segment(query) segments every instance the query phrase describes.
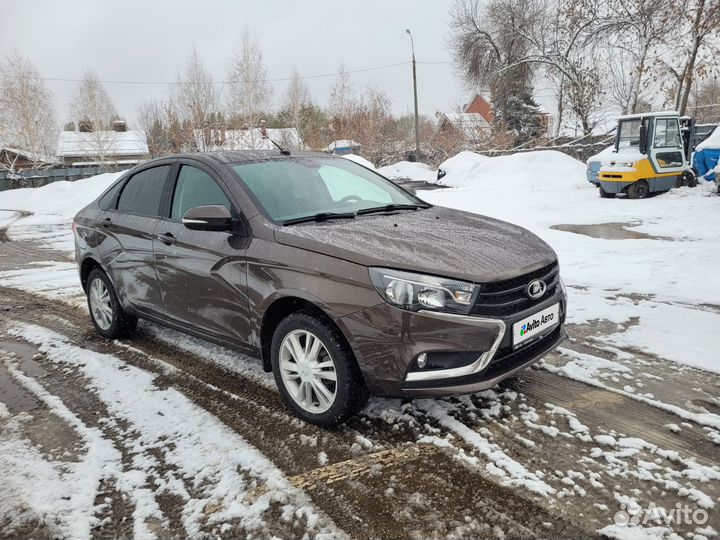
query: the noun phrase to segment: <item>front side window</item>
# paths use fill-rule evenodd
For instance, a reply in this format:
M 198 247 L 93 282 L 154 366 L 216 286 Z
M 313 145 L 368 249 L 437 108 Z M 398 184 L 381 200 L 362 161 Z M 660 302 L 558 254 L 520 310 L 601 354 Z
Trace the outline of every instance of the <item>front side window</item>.
M 132 176 L 125 185 L 119 197 L 117 209 L 129 213 L 153 216 L 158 216 L 164 187 L 170 167 L 170 165 L 165 165 L 144 170 Z
M 682 140 L 677 119 L 666 118 L 656 119 L 654 136 L 653 139 L 655 148 L 680 148 L 682 145 Z
M 187 210 L 196 206 L 213 205 L 221 205 L 230 210 L 231 206 L 229 199 L 211 176 L 203 171 L 193 166 L 183 165 L 180 170 L 173 197 L 171 216 L 173 220 L 180 220 Z
M 281 221 L 323 213 L 339 213 L 352 212 L 391 204 L 426 205 L 422 201 L 405 192 L 383 177 L 351 161 L 337 158 L 297 158 L 282 160 L 274 160 L 234 165 L 233 169 L 259 202 L 271 219 Z

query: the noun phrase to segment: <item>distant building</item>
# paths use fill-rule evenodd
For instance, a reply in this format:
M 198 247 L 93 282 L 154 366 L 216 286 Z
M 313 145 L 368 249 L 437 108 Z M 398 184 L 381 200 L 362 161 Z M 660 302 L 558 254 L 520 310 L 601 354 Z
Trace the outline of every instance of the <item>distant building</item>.
M 353 154 L 360 155 L 362 151 L 362 145 L 352 140 L 336 140 L 329 144 L 325 149 L 326 152 L 338 155 L 342 155 Z
M 118 120 L 112 123 L 112 130 L 94 130 L 92 124 L 86 121 L 80 121 L 77 131 L 61 131 L 58 142 L 57 156 L 63 165 L 76 167 L 101 165 L 116 166 L 131 166 L 149 159 L 148 143 L 145 132 L 140 130 L 127 130 L 126 122 Z
M 430 140 L 430 144 L 442 144 L 446 142 L 461 142 L 470 147 L 474 146 L 481 142 L 489 133 L 494 116 L 490 103 L 481 96 L 477 94 L 470 103 L 464 106 L 463 111 L 458 113 L 436 113 L 437 123 Z
M 18 171 L 32 168 L 37 161 L 30 153 L 14 147 L 11 145 L 0 145 L 0 170 L 11 170 Z

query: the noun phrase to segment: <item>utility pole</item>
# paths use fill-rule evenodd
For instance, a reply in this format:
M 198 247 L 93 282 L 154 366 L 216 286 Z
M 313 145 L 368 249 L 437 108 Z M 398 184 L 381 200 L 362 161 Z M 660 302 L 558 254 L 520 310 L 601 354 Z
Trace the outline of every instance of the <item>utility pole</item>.
M 410 29 L 406 29 L 406 33 L 410 36 L 412 52 L 413 83 L 414 93 L 415 130 L 415 160 L 420 161 L 420 145 L 419 122 L 417 87 L 416 66 L 416 62 L 414 48 L 414 41 Z

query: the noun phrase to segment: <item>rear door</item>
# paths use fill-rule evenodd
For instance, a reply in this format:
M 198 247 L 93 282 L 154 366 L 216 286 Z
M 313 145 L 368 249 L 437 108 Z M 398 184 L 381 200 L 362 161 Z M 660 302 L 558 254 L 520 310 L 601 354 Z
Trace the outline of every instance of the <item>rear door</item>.
M 99 227 L 106 235 L 99 246 L 103 266 L 115 285 L 119 298 L 123 304 L 129 304 L 141 311 L 153 313 L 158 312 L 161 306 L 161 297 L 154 265 L 153 240 L 156 228 L 159 222 L 163 199 L 166 195 L 166 185 L 173 167 L 172 162 L 160 165 L 149 167 L 135 173 L 127 179 L 119 189 L 119 193 L 108 207 L 100 213 Z
M 244 234 L 230 232 L 196 231 L 188 229 L 181 222 L 182 217 L 189 208 L 206 205 L 222 205 L 230 210 L 236 221 L 240 220 L 239 212 L 232 203 L 229 191 L 214 171 L 202 163 L 189 160 L 181 160 L 167 215 L 157 228 L 154 242 L 155 260 L 166 316 L 221 339 L 244 343 L 249 341 L 250 326 L 248 316 L 247 282 L 245 253 L 249 239 Z
M 651 163 L 656 173 L 661 174 L 673 173 L 671 175 L 650 180 L 651 184 L 650 189 L 654 191 L 668 190 L 675 186 L 676 177 L 685 170 L 685 155 L 678 117 L 655 118 L 652 136 L 652 144 L 649 154 Z

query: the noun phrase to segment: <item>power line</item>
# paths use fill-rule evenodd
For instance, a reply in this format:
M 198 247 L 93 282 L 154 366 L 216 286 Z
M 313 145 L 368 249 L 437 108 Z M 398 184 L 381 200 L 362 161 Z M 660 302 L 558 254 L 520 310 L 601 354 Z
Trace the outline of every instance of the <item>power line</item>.
M 397 63 L 384 65 L 361 69 L 305 76 L 297 77 L 302 80 L 321 78 L 334 77 L 343 74 L 350 74 L 374 71 L 392 68 L 411 64 L 411 60 Z M 132 81 L 110 80 L 99 80 L 98 82 L 105 84 L 149 85 L 178 85 L 184 83 L 176 81 Z M 237 81 L 213 81 L 213 84 L 225 85 L 239 82 L 250 83 L 256 83 L 265 82 L 269 83 L 276 82 L 286 82 L 294 79 L 294 77 L 279 78 Z M 73 83 L 82 82 L 83 79 L 52 77 L 39 77 L 40 80 L 52 82 L 71 82 Z M 0 74 L 1 77 L 12 78 L 32 78 L 23 76 L 4 74 Z M 435 63 L 444 63 L 442 62 L 432 62 Z

